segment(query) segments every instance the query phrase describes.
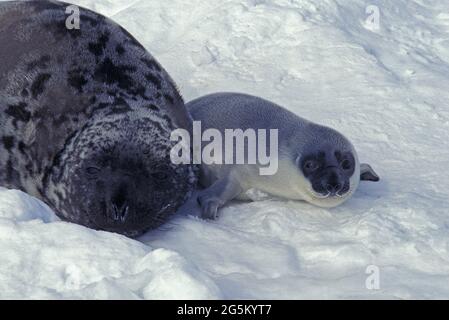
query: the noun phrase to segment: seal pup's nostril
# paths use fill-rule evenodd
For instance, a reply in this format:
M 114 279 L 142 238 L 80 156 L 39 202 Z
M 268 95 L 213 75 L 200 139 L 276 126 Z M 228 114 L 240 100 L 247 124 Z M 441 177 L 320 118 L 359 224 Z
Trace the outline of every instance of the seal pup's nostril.
M 325 188 L 329 193 L 334 194 L 338 192 L 342 189 L 342 184 L 338 183 L 327 183 L 325 187 Z
M 326 187 L 325 187 L 328 192 L 332 194 L 333 193 L 335 192 L 335 189 L 333 185 L 331 184 L 326 184 Z

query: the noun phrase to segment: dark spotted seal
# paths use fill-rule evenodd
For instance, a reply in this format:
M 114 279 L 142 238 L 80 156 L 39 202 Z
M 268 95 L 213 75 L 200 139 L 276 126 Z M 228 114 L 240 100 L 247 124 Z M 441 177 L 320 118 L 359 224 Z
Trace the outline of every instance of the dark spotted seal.
M 136 236 L 163 223 L 190 195 L 196 181 L 194 167 L 187 165 L 174 165 L 170 160 L 170 133 L 177 128 L 190 128 L 191 120 L 173 81 L 159 63 L 123 28 L 106 17 L 79 7 L 80 28 L 67 28 L 66 22 L 69 15 L 65 12 L 69 4 L 54 1 L 0 2 L 0 185 L 10 188 L 17 188 L 41 199 L 51 206 L 62 219 L 98 229 Z

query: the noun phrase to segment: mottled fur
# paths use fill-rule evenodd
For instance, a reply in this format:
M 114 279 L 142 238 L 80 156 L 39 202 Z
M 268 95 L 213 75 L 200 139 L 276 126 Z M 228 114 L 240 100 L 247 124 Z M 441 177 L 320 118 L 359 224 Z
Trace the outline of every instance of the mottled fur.
M 66 29 L 65 22 L 68 16 L 65 11 L 69 4 L 53 1 L 13 1 L 0 3 L 0 185 L 10 188 L 17 188 L 46 201 L 62 218 L 97 228 L 115 231 L 130 235 L 136 235 L 149 228 L 157 225 L 180 205 L 188 195 L 194 183 L 194 174 L 190 166 L 177 167 L 171 164 L 168 157 L 172 144 L 169 139 L 171 131 L 179 127 L 190 128 L 190 119 L 184 107 L 184 103 L 172 79 L 150 54 L 124 29 L 109 19 L 86 9 L 80 8 L 81 18 L 79 31 Z M 147 188 L 150 208 L 138 207 L 139 213 L 147 217 L 124 226 L 117 225 L 105 217 L 103 225 L 98 226 L 89 221 L 95 213 L 85 211 L 77 201 L 87 201 L 81 191 L 78 198 L 73 196 L 75 187 L 73 178 L 85 158 L 106 147 L 114 147 L 115 151 L 110 153 L 114 161 L 134 161 L 136 165 L 142 165 L 150 175 L 152 168 L 162 165 L 172 174 L 165 185 Z M 155 183 L 147 179 L 149 186 Z M 161 193 L 154 192 L 159 188 Z

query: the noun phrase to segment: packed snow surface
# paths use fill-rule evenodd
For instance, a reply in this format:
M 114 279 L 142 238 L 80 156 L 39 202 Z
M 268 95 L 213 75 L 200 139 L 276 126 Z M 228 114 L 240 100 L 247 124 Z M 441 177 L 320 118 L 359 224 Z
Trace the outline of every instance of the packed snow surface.
M 361 183 L 354 197 L 336 209 L 322 209 L 300 202 L 271 199 L 255 202 L 235 202 L 223 209 L 219 220 L 210 222 L 182 213 L 159 230 L 151 232 L 136 240 L 110 233 L 96 231 L 60 221 L 46 205 L 18 191 L 0 189 L 0 298 L 128 298 L 133 299 L 188 298 L 192 299 L 245 298 L 292 299 L 301 298 L 449 298 L 449 2 L 445 0 L 188 0 L 80 0 L 74 2 L 109 16 L 129 30 L 166 68 L 178 84 L 186 100 L 217 91 L 236 91 L 258 95 L 282 105 L 301 116 L 335 128 L 352 140 L 362 162 L 370 162 L 382 179 L 377 183 Z M 379 270 L 378 288 L 370 282 L 370 270 Z M 371 5 L 379 9 L 378 29 L 375 18 Z

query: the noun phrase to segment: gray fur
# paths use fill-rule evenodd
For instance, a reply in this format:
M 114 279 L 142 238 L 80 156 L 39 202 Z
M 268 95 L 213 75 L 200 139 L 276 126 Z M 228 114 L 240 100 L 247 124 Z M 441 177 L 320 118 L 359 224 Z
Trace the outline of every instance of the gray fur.
M 279 155 L 279 171 L 273 176 L 259 176 L 258 165 L 221 164 L 201 165 L 201 183 L 206 189 L 199 194 L 198 201 L 202 208 L 203 218 L 216 218 L 218 208 L 234 198 L 246 198 L 245 193 L 251 189 L 256 189 L 273 195 L 290 199 L 303 200 L 319 206 L 332 207 L 340 204 L 351 196 L 357 187 L 360 179 L 376 181 L 377 176 L 369 165 L 362 164 L 363 173 L 360 169 L 356 152 L 349 140 L 333 129 L 310 122 L 269 101 L 249 95 L 234 93 L 217 93 L 195 99 L 186 105 L 194 120 L 201 121 L 202 130 L 215 127 L 224 135 L 225 129 L 278 129 Z M 306 172 L 305 165 L 307 161 L 318 162 L 315 158 L 320 154 L 320 166 L 312 172 Z
M 169 139 L 171 131 L 179 127 L 190 129 L 191 120 L 173 81 L 167 73 L 145 49 L 126 30 L 107 18 L 81 7 L 80 30 L 66 28 L 65 23 L 68 16 L 65 11 L 68 4 L 56 1 L 0 2 L 0 186 L 20 189 L 47 202 L 61 218 L 94 228 L 112 231 L 134 236 L 159 225 L 187 199 L 195 184 L 195 174 L 191 166 L 176 166 L 170 162 L 169 151 L 173 144 Z M 115 196 L 120 204 L 111 204 L 109 197 Z

